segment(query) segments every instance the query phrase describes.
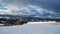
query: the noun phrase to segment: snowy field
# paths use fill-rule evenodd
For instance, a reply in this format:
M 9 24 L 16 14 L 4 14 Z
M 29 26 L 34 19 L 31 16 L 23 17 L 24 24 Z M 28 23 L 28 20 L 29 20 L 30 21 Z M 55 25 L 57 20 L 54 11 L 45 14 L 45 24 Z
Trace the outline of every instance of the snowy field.
M 28 22 L 28 24 L 21 25 L 13 26 L 0 27 L 0 34 L 60 34 L 60 23 L 50 22 Z

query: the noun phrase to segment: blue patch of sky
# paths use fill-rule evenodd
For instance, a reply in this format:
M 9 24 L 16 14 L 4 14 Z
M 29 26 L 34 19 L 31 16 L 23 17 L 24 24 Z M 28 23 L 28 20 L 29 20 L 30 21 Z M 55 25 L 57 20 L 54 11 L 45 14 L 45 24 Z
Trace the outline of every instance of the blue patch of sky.
M 0 10 L 7 10 L 9 8 L 0 8 Z

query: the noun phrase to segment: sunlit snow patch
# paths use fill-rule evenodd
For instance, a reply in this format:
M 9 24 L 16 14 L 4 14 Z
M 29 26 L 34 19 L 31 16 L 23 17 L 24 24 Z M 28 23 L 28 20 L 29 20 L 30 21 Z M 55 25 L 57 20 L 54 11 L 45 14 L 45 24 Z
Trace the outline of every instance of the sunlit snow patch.
M 29 22 L 26 24 L 39 24 L 50 23 L 57 23 L 54 21 L 50 21 L 48 22 Z

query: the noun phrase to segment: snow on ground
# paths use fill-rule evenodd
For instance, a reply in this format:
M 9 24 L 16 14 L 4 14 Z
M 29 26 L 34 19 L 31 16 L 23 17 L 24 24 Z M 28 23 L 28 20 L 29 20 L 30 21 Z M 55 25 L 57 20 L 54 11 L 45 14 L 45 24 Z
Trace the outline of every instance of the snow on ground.
M 45 22 L 39 21 L 41 22 L 28 22 L 28 24 L 37 24 L 48 23 L 57 23 L 55 21 L 51 21 Z
M 37 24 L 37 22 L 35 24 L 32 24 L 32 22 L 28 22 L 31 23 L 31 24 L 17 25 L 17 26 L 6 26 L 6 27 L 0 27 L 0 34 L 60 34 L 60 23 L 58 23 L 58 24 L 57 23 L 53 23 L 51 22 L 51 23 L 49 23 L 47 22 L 47 23 L 39 23 Z M 56 25 L 57 24 L 57 25 Z

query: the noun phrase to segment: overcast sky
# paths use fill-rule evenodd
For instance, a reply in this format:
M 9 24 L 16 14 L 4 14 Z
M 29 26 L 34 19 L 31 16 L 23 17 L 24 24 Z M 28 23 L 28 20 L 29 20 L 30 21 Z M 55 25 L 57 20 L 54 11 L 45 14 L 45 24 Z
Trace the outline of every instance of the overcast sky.
M 54 13 L 55 14 L 55 16 L 59 16 L 60 13 L 60 0 L 0 0 L 0 8 L 2 7 L 2 8 L 7 8 L 8 9 L 3 11 L 3 10 L 0 10 L 0 14 L 20 14 L 21 16 L 23 13 L 24 15 L 37 15 L 37 16 L 40 16 L 42 14 L 45 15 L 44 17 L 47 16 L 47 17 L 52 17 Z M 52 15 L 51 15 L 52 14 Z M 49 15 L 49 16 L 48 16 Z

